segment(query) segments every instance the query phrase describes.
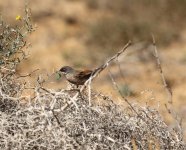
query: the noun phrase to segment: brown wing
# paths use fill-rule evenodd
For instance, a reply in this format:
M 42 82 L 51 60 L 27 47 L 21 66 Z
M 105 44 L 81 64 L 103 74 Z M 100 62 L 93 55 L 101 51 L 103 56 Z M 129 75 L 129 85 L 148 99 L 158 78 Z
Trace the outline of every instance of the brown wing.
M 91 76 L 92 72 L 91 70 L 84 70 L 86 71 L 81 71 L 75 76 L 78 78 L 82 80 L 86 80 Z

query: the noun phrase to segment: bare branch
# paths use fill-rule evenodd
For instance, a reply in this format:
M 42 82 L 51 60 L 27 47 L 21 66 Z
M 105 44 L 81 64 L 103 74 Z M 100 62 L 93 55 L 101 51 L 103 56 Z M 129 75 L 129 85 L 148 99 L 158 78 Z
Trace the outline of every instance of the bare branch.
M 156 59 L 157 64 L 161 77 L 163 84 L 168 96 L 168 102 L 171 103 L 172 103 L 172 92 L 171 87 L 169 87 L 167 83 L 164 75 L 163 72 L 161 65 L 161 63 L 159 57 L 157 48 L 156 43 L 154 36 L 153 34 L 152 37 L 154 49 L 154 55 Z

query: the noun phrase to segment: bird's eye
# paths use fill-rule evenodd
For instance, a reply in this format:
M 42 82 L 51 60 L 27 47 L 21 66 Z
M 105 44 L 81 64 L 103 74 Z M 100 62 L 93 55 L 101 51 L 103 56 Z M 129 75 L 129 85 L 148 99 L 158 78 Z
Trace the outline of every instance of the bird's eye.
M 65 72 L 67 70 L 65 68 L 61 68 L 60 70 L 61 72 Z

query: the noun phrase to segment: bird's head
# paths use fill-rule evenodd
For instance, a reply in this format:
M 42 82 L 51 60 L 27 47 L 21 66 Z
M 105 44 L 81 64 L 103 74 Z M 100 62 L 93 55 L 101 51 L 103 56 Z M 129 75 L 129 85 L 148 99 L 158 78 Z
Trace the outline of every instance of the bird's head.
M 65 75 L 70 73 L 74 72 L 74 69 L 68 66 L 66 66 L 62 67 L 59 71 L 61 73 Z

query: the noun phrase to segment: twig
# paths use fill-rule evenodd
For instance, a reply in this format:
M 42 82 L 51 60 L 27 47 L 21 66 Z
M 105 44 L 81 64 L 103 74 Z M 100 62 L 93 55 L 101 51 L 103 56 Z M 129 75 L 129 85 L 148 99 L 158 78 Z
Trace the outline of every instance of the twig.
M 124 97 L 120 89 L 119 88 L 118 84 L 116 82 L 113 77 L 113 76 L 109 70 L 108 69 L 109 75 L 110 77 L 114 86 L 119 93 L 122 98 L 130 107 L 138 116 L 140 116 L 137 111 L 136 111 L 132 105 L 128 100 L 128 99 Z M 150 119 L 151 119 L 151 118 L 150 117 Z
M 62 126 L 58 118 L 53 109 L 51 110 L 53 114 L 53 115 L 57 122 L 60 127 L 62 127 Z
M 155 56 L 158 67 L 162 80 L 163 84 L 168 96 L 168 102 L 172 104 L 172 91 L 170 85 L 169 87 L 167 83 L 164 75 L 163 72 L 161 65 L 161 63 L 159 57 L 157 48 L 156 43 L 154 36 L 153 34 L 152 36 L 154 51 L 154 56 Z
M 168 103 L 169 105 L 165 104 L 165 107 L 168 113 L 174 118 L 178 125 L 178 127 L 180 130 L 181 133 L 182 131 L 182 126 L 179 118 L 177 114 L 173 108 L 172 105 L 173 101 L 172 100 L 172 91 L 171 87 L 169 87 L 167 83 L 164 75 L 163 72 L 161 65 L 160 59 L 159 58 L 158 51 L 156 46 L 156 42 L 153 34 L 152 37 L 154 49 L 154 55 L 156 59 L 158 67 L 163 83 L 163 84 L 168 96 Z M 169 107 L 170 106 L 170 109 Z
M 36 69 L 31 72 L 25 75 L 20 75 L 16 78 L 19 78 L 24 77 L 22 78 L 27 77 L 29 77 L 27 76 L 31 77 L 31 75 L 35 72 L 39 70 L 40 69 Z
M 118 67 L 123 83 L 125 80 L 125 76 L 124 75 L 120 64 L 118 58 L 116 59 L 116 63 Z
M 123 53 L 127 50 L 128 47 L 132 45 L 132 42 L 130 41 L 121 49 L 123 50 L 121 50 L 112 57 L 108 59 L 105 63 L 96 69 L 95 70 L 92 75 L 92 79 L 93 79 L 101 72 L 110 65 L 111 62 L 117 58 Z
M 17 79 L 20 78 L 24 78 L 29 76 L 30 78 L 31 76 L 34 72 L 35 72 L 39 70 L 40 69 L 36 69 L 31 72 L 25 75 L 21 75 L 17 77 Z

